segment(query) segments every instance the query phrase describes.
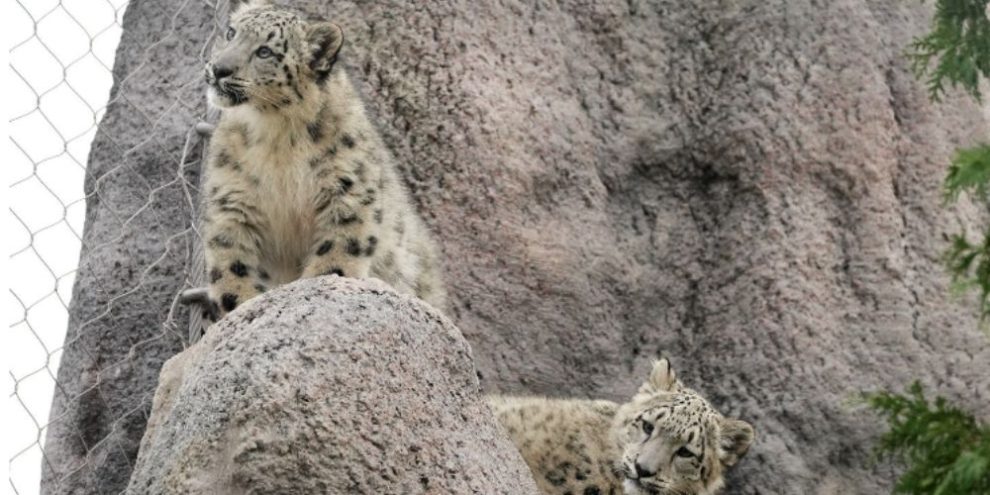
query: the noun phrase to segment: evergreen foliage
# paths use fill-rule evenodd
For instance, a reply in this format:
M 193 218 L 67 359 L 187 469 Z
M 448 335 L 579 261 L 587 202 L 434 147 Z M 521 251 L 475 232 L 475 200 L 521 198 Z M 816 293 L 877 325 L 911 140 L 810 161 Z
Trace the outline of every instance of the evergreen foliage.
M 880 439 L 877 451 L 907 465 L 907 469 L 900 478 L 895 489 L 895 493 L 945 495 L 990 494 L 990 425 L 978 423 L 972 415 L 947 403 L 943 398 L 937 397 L 932 405 L 926 400 L 920 383 L 916 382 L 909 388 L 907 396 L 885 392 L 867 395 L 866 400 L 870 407 L 886 418 L 890 428 Z
M 990 318 L 990 229 L 983 234 L 982 242 L 971 243 L 964 234 L 953 235 L 951 247 L 946 255 L 950 272 L 957 287 L 966 288 L 975 287 L 980 293 L 980 308 L 981 320 L 985 322 Z M 948 202 L 954 201 L 964 192 L 968 193 L 975 201 L 988 202 L 988 188 L 990 188 L 990 145 L 984 145 L 969 149 L 959 150 L 954 158 L 945 181 L 945 194 Z
M 990 185 L 990 146 L 986 144 L 975 148 L 959 150 L 953 160 L 945 182 L 945 192 L 947 200 L 954 201 L 962 192 L 974 193 L 975 199 L 988 200 L 987 192 Z
M 926 81 L 931 99 L 938 101 L 945 91 L 945 83 L 963 88 L 979 101 L 980 97 L 979 85 L 980 77 L 990 76 L 990 21 L 986 14 L 987 0 L 937 0 L 935 4 L 936 11 L 933 23 L 933 29 L 928 35 L 914 40 L 910 47 L 909 54 L 915 74 L 920 78 L 927 77 Z

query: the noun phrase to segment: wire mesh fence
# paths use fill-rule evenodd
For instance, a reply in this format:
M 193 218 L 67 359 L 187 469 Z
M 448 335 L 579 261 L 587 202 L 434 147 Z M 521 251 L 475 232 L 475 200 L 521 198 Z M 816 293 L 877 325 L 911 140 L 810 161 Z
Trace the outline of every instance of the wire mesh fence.
M 152 71 L 141 62 L 112 70 L 129 0 L 14 0 L 7 10 L 13 16 L 9 67 L 12 92 L 8 109 L 9 120 L 8 163 L 10 207 L 7 230 L 10 242 L 8 310 L 13 317 L 8 334 L 10 361 L 8 384 L 13 413 L 9 451 L 9 482 L 14 494 L 38 493 L 43 469 L 53 487 L 115 449 L 127 459 L 134 447 L 121 445 L 115 433 L 133 423 L 134 416 L 145 422 L 151 391 L 133 402 L 138 406 L 116 411 L 109 430 L 79 433 L 75 441 L 84 451 L 79 462 L 63 463 L 46 452 L 46 437 L 54 424 L 65 420 L 71 407 L 52 408 L 53 396 L 64 404 L 94 399 L 114 411 L 102 389 L 124 361 L 140 360 L 150 342 L 165 338 L 187 340 L 186 320 L 180 318 L 179 289 L 156 316 L 159 326 L 144 337 L 133 337 L 116 362 L 93 358 L 98 364 L 87 387 L 66 388 L 60 381 L 59 366 L 64 352 L 71 347 L 84 354 L 88 329 L 124 316 L 120 303 L 137 294 L 159 290 L 155 285 L 164 266 L 182 259 L 184 287 L 196 285 L 193 264 L 198 238 L 193 213 L 178 221 L 186 226 L 173 233 L 151 253 L 127 253 L 124 240 L 136 235 L 152 221 L 175 221 L 158 212 L 165 191 L 176 191 L 189 206 L 183 211 L 194 212 L 198 186 L 187 171 L 199 168 L 198 138 L 192 119 L 181 143 L 167 142 L 157 131 L 179 110 L 202 114 L 202 102 L 175 97 L 168 106 L 153 108 L 139 104 L 127 88 L 157 83 L 138 81 Z M 92 284 L 86 288 L 97 291 L 100 306 L 70 318 L 70 305 L 81 252 L 96 252 L 118 248 L 121 259 L 129 260 L 134 282 L 124 286 Z M 119 142 L 103 121 L 106 111 L 118 104 L 146 131 L 138 142 Z M 218 12 L 218 2 L 187 0 L 172 2 L 177 16 L 163 21 L 164 31 L 146 50 L 176 43 L 180 12 L 194 7 Z M 87 203 L 100 205 L 100 215 L 108 215 L 116 234 L 90 239 L 83 232 Z M 170 169 L 155 177 L 133 167 L 131 158 L 144 153 L 160 154 Z M 104 161 L 118 164 L 97 171 L 88 163 L 94 138 L 104 144 Z M 135 185 L 124 200 L 106 192 L 109 183 L 125 179 Z M 187 70 L 188 76 L 174 84 L 185 90 L 202 85 L 199 70 Z M 205 58 L 209 41 L 200 43 L 195 57 Z

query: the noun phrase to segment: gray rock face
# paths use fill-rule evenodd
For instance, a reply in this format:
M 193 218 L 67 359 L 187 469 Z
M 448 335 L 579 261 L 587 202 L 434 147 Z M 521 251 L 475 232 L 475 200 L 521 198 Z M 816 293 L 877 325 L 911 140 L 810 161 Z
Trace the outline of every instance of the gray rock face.
M 988 118 L 972 101 L 952 97 L 935 107 L 908 71 L 902 52 L 912 37 L 928 29 L 931 6 L 897 0 L 822 2 L 795 1 L 677 2 L 664 0 L 596 3 L 394 2 L 361 3 L 296 0 L 292 5 L 340 23 L 347 34 L 342 62 L 352 68 L 419 205 L 445 253 L 451 318 L 472 345 L 485 390 L 624 399 L 632 393 L 657 353 L 670 355 L 683 377 L 725 413 L 753 423 L 759 436 L 751 452 L 729 476 L 729 493 L 881 493 L 891 488 L 895 473 L 887 466 L 871 467 L 869 451 L 881 425 L 870 415 L 847 404 L 856 391 L 903 387 L 915 378 L 973 411 L 990 409 L 990 343 L 978 330 L 971 300 L 951 300 L 941 258 L 948 233 L 985 224 L 986 214 L 970 204 L 944 209 L 939 186 L 952 150 L 990 136 Z M 99 396 L 68 426 L 53 425 L 48 454 L 62 463 L 82 458 L 69 439 L 82 427 L 117 436 L 95 448 L 127 454 L 88 457 L 75 473 L 79 480 L 126 472 L 144 421 L 137 413 L 131 427 L 112 429 L 115 419 L 153 391 L 158 364 L 179 346 L 161 335 L 161 320 L 181 279 L 173 273 L 137 302 L 114 304 L 133 317 L 101 324 L 87 353 L 67 350 L 63 364 L 70 396 L 91 389 L 83 372 L 117 360 L 137 341 L 129 374 L 103 376 Z M 201 68 L 188 39 L 204 39 L 213 30 L 213 13 L 182 14 L 172 48 L 142 52 L 171 28 L 169 16 L 183 1 L 132 4 L 118 64 L 181 72 L 175 81 L 191 81 Z M 105 261 L 116 258 L 129 267 L 179 227 L 169 214 L 161 225 L 142 217 L 110 256 L 86 251 L 73 311 L 93 315 L 106 307 L 85 277 L 113 278 L 124 272 Z M 147 125 L 116 126 L 114 138 L 139 142 L 152 132 L 176 146 L 188 122 L 179 104 L 153 132 Z M 147 78 L 142 103 L 163 112 L 176 92 L 160 94 L 160 78 Z M 99 230 L 112 211 L 93 199 L 87 236 L 112 235 Z M 97 489 L 79 488 L 79 493 L 113 493 L 124 486 L 112 475 Z M 116 105 L 108 111 L 107 124 L 127 118 L 128 108 Z M 109 168 L 114 156 L 94 151 L 93 163 Z M 127 181 L 119 185 L 122 197 L 145 190 Z M 153 176 L 153 187 L 172 178 Z
M 161 363 L 182 349 L 188 315 L 175 299 L 186 278 L 186 267 L 196 241 L 190 224 L 193 214 L 188 194 L 195 195 L 201 145 L 190 128 L 203 108 L 199 80 L 197 55 L 210 34 L 212 12 L 204 2 L 131 2 L 124 17 L 125 28 L 116 59 L 110 102 L 91 149 L 85 182 L 87 209 L 82 252 L 70 306 L 70 317 L 46 436 L 41 491 L 50 494 L 118 494 L 126 484 L 138 448 Z
M 451 322 L 421 301 L 397 294 L 381 282 L 325 277 L 297 282 L 252 300 L 211 329 L 202 340 L 165 363 L 145 438 L 127 492 L 131 494 L 166 494 L 466 493 L 537 494 L 536 487 L 524 461 L 499 427 L 480 391 L 469 346 Z
M 346 52 L 374 107 L 447 256 L 451 316 L 472 344 L 486 390 L 623 399 L 631 394 L 657 354 L 670 355 L 684 378 L 727 414 L 753 423 L 759 436 L 752 450 L 730 475 L 727 493 L 883 493 L 891 488 L 895 473 L 887 466 L 872 467 L 870 451 L 881 424 L 848 402 L 858 391 L 904 387 L 916 378 L 974 411 L 990 410 L 990 340 L 978 330 L 972 300 L 952 301 L 941 257 L 949 233 L 986 224 L 986 215 L 970 205 L 943 208 L 940 187 L 952 149 L 990 137 L 988 118 L 972 100 L 954 97 L 935 107 L 909 72 L 902 52 L 912 37 L 929 29 L 930 7 L 896 1 L 586 2 L 421 6 L 396 2 L 370 7 L 314 1 L 294 2 L 308 11 L 338 20 L 349 35 Z

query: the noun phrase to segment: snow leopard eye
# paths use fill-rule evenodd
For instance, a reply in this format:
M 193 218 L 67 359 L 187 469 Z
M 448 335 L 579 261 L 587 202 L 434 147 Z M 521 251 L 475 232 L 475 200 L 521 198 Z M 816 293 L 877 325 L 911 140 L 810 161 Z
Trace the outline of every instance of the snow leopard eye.
M 648 435 L 648 436 L 651 435 L 654 430 L 654 425 L 644 420 L 642 425 L 642 429 L 644 433 Z
M 228 42 L 229 41 L 234 38 L 236 34 L 236 30 L 234 28 L 230 27 L 229 27 L 225 34 L 225 38 Z
M 675 452 L 675 456 L 685 458 L 697 457 L 694 453 L 688 449 L 686 447 L 682 446 Z
M 272 50 L 265 46 L 261 46 L 256 52 L 256 54 L 259 58 L 263 58 L 262 59 L 271 57 L 273 54 Z

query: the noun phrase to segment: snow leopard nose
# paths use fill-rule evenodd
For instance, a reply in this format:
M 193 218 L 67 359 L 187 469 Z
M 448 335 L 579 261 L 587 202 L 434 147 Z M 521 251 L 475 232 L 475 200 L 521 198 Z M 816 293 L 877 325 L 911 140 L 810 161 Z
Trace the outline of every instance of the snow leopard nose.
M 215 65 L 213 68 L 213 75 L 217 81 L 230 76 L 234 73 L 234 70 L 228 66 L 220 65 Z
M 634 467 L 637 475 L 640 478 L 647 478 L 652 476 L 656 473 L 649 471 L 637 462 Z

